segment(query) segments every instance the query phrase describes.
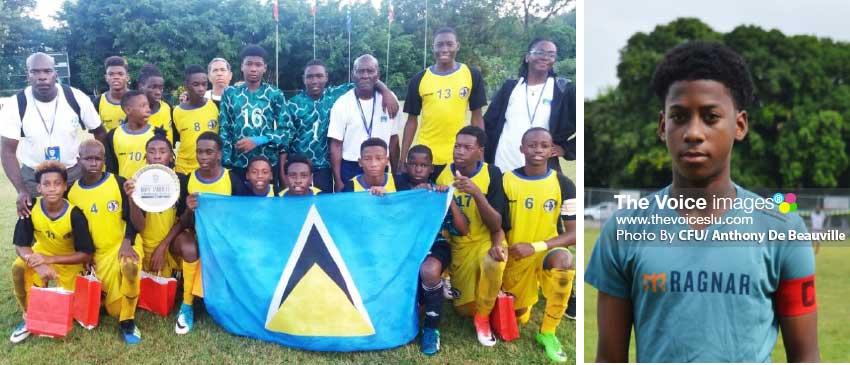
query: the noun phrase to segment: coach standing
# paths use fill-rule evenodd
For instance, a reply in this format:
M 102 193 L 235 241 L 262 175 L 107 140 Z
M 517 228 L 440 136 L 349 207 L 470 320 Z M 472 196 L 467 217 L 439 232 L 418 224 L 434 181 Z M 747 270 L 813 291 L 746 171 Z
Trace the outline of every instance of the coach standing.
M 0 156 L 5 174 L 14 186 L 18 194 L 16 203 L 19 217 L 29 216 L 32 197 L 38 195 L 34 173 L 34 168 L 40 163 L 46 160 L 58 160 L 68 169 L 68 184 L 81 177 L 81 169 L 77 164 L 78 151 L 80 143 L 79 131 L 81 127 L 90 131 L 98 140 L 104 141 L 106 134 L 99 117 L 89 97 L 81 91 L 64 85 L 59 87 L 53 57 L 40 52 L 29 56 L 26 61 L 28 82 L 30 86 L 18 94 L 0 113 Z
M 398 131 L 399 122 L 382 108 L 384 96 L 377 86 L 379 81 L 380 71 L 377 59 L 368 53 L 357 58 L 353 64 L 355 88 L 342 95 L 331 108 L 329 125 L 327 134 L 330 144 L 330 153 L 335 191 L 342 191 L 345 182 L 357 175 L 362 174 L 363 170 L 358 163 L 362 142 L 374 137 L 384 140 L 389 147 L 389 161 L 397 161 L 399 152 Z M 397 171 L 395 164 L 392 171 Z

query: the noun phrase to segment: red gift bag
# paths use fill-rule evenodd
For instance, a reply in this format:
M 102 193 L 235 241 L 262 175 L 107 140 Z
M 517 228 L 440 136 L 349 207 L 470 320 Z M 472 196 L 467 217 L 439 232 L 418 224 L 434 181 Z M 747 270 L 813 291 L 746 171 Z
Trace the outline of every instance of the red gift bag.
M 83 276 L 79 274 L 76 278 L 74 298 L 73 318 L 83 327 L 90 330 L 98 326 L 101 301 L 102 284 L 93 273 Z
M 516 315 L 514 309 L 514 296 L 500 292 L 496 300 L 496 303 L 490 317 L 491 326 L 496 335 L 505 342 L 509 342 L 519 338 L 519 332 Z
M 168 278 L 157 276 L 142 272 L 141 277 L 141 281 L 140 294 L 138 306 L 142 308 L 162 316 L 167 316 L 174 305 L 177 286 L 177 280 L 173 278 Z
M 30 290 L 28 297 L 27 313 L 26 318 L 26 328 L 32 334 L 49 337 L 64 337 L 71 331 L 73 322 L 73 292 L 60 288 L 42 288 L 33 286 Z

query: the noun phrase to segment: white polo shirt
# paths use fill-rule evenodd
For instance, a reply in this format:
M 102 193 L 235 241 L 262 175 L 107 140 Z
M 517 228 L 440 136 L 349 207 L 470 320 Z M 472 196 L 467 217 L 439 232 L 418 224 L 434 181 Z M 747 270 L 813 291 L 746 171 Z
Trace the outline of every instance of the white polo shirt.
M 0 111 L 0 136 L 19 141 L 16 154 L 20 163 L 33 169 L 49 155 L 54 156 L 58 153 L 59 161 L 67 167 L 73 167 L 77 162 L 78 152 L 81 139 L 79 133 L 81 126 L 77 116 L 65 98 L 60 86 L 57 84 L 58 91 L 55 100 L 46 103 L 38 101 L 33 97 L 31 87 L 27 87 L 24 91 L 27 99 L 27 108 L 22 121 L 19 115 L 17 98 L 13 97 Z M 72 88 L 76 100 L 80 107 L 80 115 L 84 124 L 89 131 L 101 126 L 101 121 L 89 97 L 80 90 Z M 22 128 L 25 136 L 21 136 Z
M 401 124 L 400 118 L 403 113 L 398 113 L 395 119 L 391 118 L 382 108 L 382 94 L 376 91 L 374 99 L 360 100 L 359 108 L 354 88 L 338 99 L 331 109 L 329 127 L 327 137 L 342 141 L 342 159 L 349 161 L 358 161 L 360 154 L 360 145 L 370 137 L 382 138 L 389 146 L 391 136 L 398 135 L 398 129 Z M 371 119 L 371 135 L 367 132 Z
M 541 127 L 548 130 L 555 85 L 555 78 L 549 77 L 544 84 L 527 87 L 524 79 L 520 79 L 510 95 L 505 114 L 506 120 L 498 144 L 495 156 L 495 165 L 503 171 L 510 171 L 525 165 L 525 157 L 520 151 L 522 135 L 529 129 L 533 127 Z

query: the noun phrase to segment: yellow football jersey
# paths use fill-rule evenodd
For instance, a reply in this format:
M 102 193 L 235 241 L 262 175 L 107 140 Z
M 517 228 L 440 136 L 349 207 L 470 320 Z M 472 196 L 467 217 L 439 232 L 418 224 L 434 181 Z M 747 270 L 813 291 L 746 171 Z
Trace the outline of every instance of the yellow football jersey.
M 422 144 L 430 147 L 433 153 L 433 164 L 442 165 L 452 162 L 452 151 L 456 135 L 459 130 L 468 124 L 467 115 L 467 110 L 476 110 L 486 105 L 487 101 L 482 78 L 479 71 L 461 63 L 457 63 L 456 69 L 446 73 L 440 73 L 432 66 L 416 75 L 410 82 L 408 92 L 408 99 L 405 103 L 404 110 L 407 114 L 420 116 L 418 132 L 412 145 Z
M 523 175 L 522 167 L 504 174 L 503 179 L 503 186 L 509 209 L 511 228 L 507 233 L 508 244 L 513 245 L 517 243 L 529 243 L 546 240 L 556 237 L 563 229 L 561 224 L 562 220 L 575 220 L 574 206 L 575 196 L 575 186 L 569 179 L 550 169 L 546 175 L 539 177 L 530 177 Z
M 321 193 L 321 191 L 318 187 L 311 186 L 306 195 L 307 196 L 314 196 L 320 193 Z M 286 188 L 277 195 L 281 197 L 287 196 L 288 197 L 292 197 L 296 195 L 288 194 L 289 189 L 287 188 Z
M 125 210 L 126 196 L 123 191 L 123 180 L 110 173 L 106 172 L 100 181 L 90 186 L 83 185 L 82 180 L 77 180 L 70 188 L 67 195 L 69 201 L 76 206 L 80 207 L 87 219 L 93 242 L 98 252 L 109 249 L 121 244 L 126 232 L 126 219 L 130 217 Z
M 469 233 L 465 236 L 447 236 L 451 244 L 458 245 L 480 244 L 484 242 L 490 242 L 490 232 L 480 215 L 477 204 L 471 195 L 454 190 L 454 199 L 460 209 L 469 220 Z M 480 161 L 478 168 L 470 179 L 487 197 L 488 203 L 503 216 L 505 222 L 506 206 L 502 189 L 501 173 L 498 168 Z M 455 169 L 454 164 L 449 164 L 436 179 L 436 184 L 451 186 L 454 181 Z
M 198 170 L 196 170 L 188 176 L 187 193 L 192 194 L 200 192 L 205 193 L 213 193 L 223 195 L 232 195 L 233 187 L 230 175 L 230 171 L 222 167 L 220 176 L 212 180 L 205 180 L 198 175 Z
M 133 132 L 128 131 L 126 123 L 122 125 L 110 132 L 107 138 L 106 149 L 106 170 L 125 178 L 132 178 L 135 173 L 141 168 L 146 165 L 145 157 L 146 153 L 146 144 L 154 135 L 154 126 L 148 125 L 144 130 Z
M 196 156 L 196 142 L 199 135 L 208 131 L 219 133 L 219 126 L 218 119 L 219 111 L 215 103 L 210 100 L 208 100 L 201 108 L 187 110 L 180 105 L 174 108 L 173 117 L 173 121 L 175 136 L 175 140 L 179 142 L 177 149 L 177 155 L 175 167 L 175 171 L 187 175 L 199 167 Z
M 357 175 L 351 179 L 353 190 L 355 192 L 369 191 L 365 186 L 362 175 Z M 385 173 L 385 177 L 384 188 L 385 192 L 395 192 L 397 191 L 395 182 L 392 174 L 388 173 Z
M 172 108 L 167 102 L 160 100 L 160 107 L 158 111 L 149 117 L 148 123 L 155 128 L 161 127 L 165 129 L 167 134 L 167 138 L 173 145 L 174 141 L 174 134 L 172 130 L 172 124 L 171 120 L 172 116 Z
M 103 93 L 99 98 L 97 104 L 98 113 L 101 119 L 103 125 L 107 132 L 118 127 L 127 116 L 121 107 L 120 100 L 114 103 L 108 99 L 107 94 L 109 93 Z
M 34 230 L 34 236 L 35 242 L 32 248 L 34 252 L 52 256 L 69 255 L 76 252 L 73 232 L 72 219 L 72 212 L 75 206 L 66 200 L 66 209 L 56 217 L 49 217 L 44 209 L 42 198 L 38 197 L 31 210 L 31 217 Z
M 18 220 L 15 227 L 13 242 L 16 246 L 31 247 L 33 252 L 48 256 L 58 256 L 69 255 L 77 252 L 94 253 L 95 249 L 92 243 L 85 216 L 79 209 L 65 199 L 65 208 L 56 217 L 49 217 L 44 208 L 42 198 L 38 197 L 31 209 L 31 214 L 29 218 Z M 58 285 L 68 290 L 74 290 L 75 276 L 83 270 L 83 264 L 50 264 L 58 274 Z M 34 283 L 40 286 L 45 284 L 33 273 L 33 277 L 25 278 L 25 283 Z M 19 266 L 26 265 L 21 258 L 16 258 L 15 265 Z

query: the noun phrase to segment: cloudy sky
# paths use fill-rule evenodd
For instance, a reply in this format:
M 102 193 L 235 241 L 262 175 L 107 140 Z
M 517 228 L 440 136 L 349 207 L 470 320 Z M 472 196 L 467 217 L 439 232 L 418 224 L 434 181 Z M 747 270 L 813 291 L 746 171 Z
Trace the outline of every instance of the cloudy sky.
M 624 47 L 628 38 L 637 31 L 650 32 L 657 25 L 667 23 L 679 17 L 697 17 L 717 31 L 727 32 L 742 24 L 756 25 L 768 29 L 777 29 L 788 35 L 807 34 L 850 42 L 850 27 L 846 24 L 850 16 L 850 2 L 839 0 L 782 1 L 772 0 L 719 0 L 703 1 L 657 0 L 638 1 L 632 0 L 584 0 L 581 6 L 585 7 L 585 79 L 584 90 L 586 98 L 593 98 L 602 88 L 617 85 L 616 66 L 619 61 L 619 50 Z

